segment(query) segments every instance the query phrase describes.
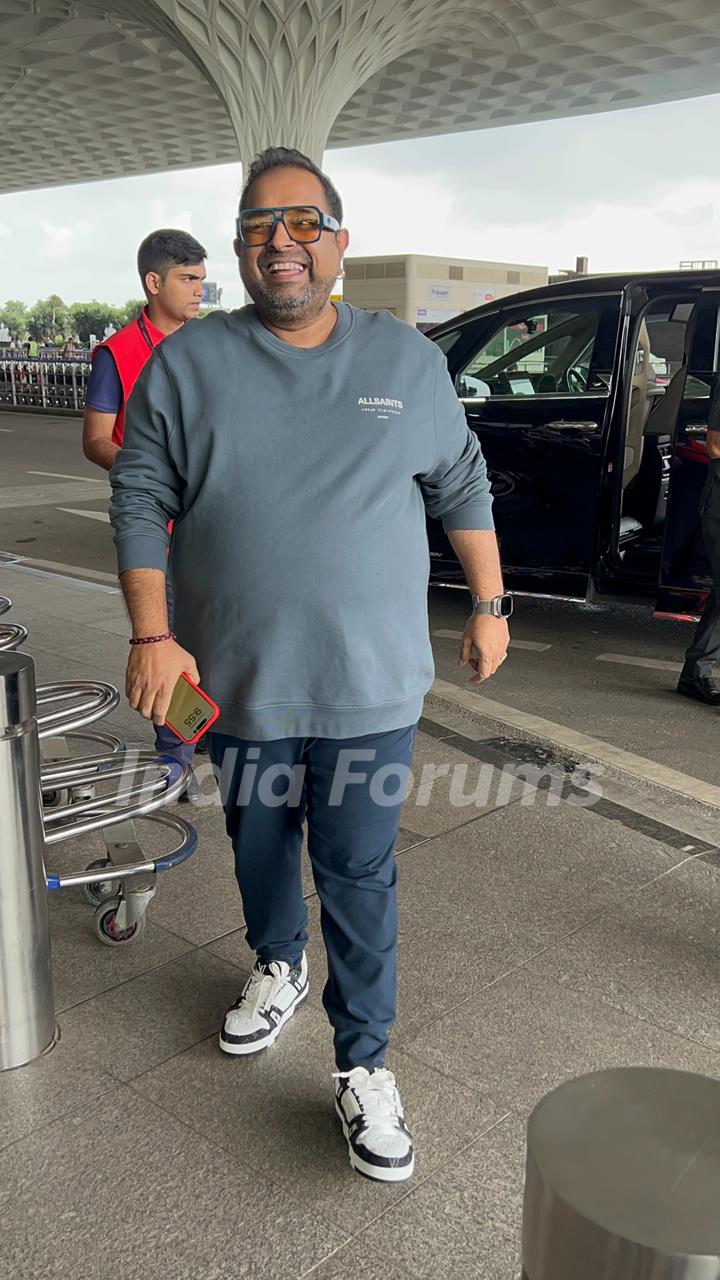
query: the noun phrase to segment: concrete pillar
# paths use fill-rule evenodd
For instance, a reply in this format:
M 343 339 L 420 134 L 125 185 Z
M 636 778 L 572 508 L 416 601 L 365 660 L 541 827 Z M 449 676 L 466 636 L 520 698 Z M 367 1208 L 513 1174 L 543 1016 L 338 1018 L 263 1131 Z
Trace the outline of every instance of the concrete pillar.
M 157 0 L 145 7 L 162 15 L 166 33 L 169 21 L 203 65 L 225 102 L 237 136 L 239 150 L 244 168 L 257 152 L 271 145 L 295 146 L 319 163 L 338 113 L 360 87 L 381 69 L 411 50 L 438 43 L 464 45 L 477 38 L 479 14 L 450 0 Z

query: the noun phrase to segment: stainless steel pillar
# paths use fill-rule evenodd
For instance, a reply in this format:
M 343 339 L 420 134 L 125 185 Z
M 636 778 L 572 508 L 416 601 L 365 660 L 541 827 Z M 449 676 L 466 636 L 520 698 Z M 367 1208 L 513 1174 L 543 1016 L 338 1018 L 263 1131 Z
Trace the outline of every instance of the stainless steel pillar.
M 34 666 L 31 656 L 16 653 L 0 654 L 0 1071 L 18 1067 L 39 1056 L 53 1044 L 55 1031 L 47 889 L 45 877 L 39 742 L 37 729 Z
M 648 1068 L 623 1068 L 597 1072 L 568 1082 L 540 1101 L 528 1123 L 523 1238 L 524 1280 L 720 1280 L 720 1080 L 679 1071 Z

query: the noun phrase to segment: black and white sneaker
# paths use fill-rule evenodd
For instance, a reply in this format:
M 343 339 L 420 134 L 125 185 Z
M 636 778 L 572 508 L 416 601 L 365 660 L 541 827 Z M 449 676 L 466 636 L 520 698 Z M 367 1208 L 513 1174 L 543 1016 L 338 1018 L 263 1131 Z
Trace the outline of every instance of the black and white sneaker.
M 309 990 L 307 961 L 304 954 L 299 967 L 291 969 L 286 961 L 277 961 L 265 964 L 258 960 L 239 998 L 227 1012 L 219 1037 L 220 1047 L 224 1052 L 234 1055 L 246 1055 L 258 1052 L 272 1044 L 285 1024 L 308 995 Z
M 403 1109 L 393 1073 L 385 1068 L 375 1068 L 371 1073 L 364 1067 L 356 1067 L 350 1071 L 335 1074 L 336 1109 L 348 1143 L 351 1164 L 356 1171 L 373 1180 L 397 1182 L 409 1179 L 414 1171 L 414 1154 L 412 1137 L 405 1123 Z

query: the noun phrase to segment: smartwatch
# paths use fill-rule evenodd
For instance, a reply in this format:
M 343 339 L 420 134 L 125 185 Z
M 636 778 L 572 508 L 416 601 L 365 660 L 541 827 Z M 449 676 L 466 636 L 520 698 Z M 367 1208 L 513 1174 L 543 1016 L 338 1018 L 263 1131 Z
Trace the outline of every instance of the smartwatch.
M 512 615 L 514 603 L 512 594 L 508 591 L 501 595 L 491 599 L 485 600 L 476 595 L 472 594 L 472 614 L 489 615 L 501 618 L 508 618 Z

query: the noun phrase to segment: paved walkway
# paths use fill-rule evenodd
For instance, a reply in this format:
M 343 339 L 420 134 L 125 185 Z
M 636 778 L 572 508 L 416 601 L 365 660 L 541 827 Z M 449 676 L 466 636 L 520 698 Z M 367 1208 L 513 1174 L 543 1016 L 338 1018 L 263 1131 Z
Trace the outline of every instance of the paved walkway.
M 575 1073 L 620 1064 L 667 1065 L 720 1076 L 720 1024 L 716 1015 L 720 942 L 720 858 L 714 849 L 712 812 L 678 825 L 673 796 L 624 788 L 609 773 L 598 780 L 608 793 L 589 806 L 573 757 L 546 751 L 528 734 L 510 742 L 492 721 L 431 695 L 417 746 L 414 790 L 406 805 L 398 856 L 400 875 L 400 1013 L 389 1061 L 398 1078 L 417 1145 L 417 1174 L 411 1183 L 388 1189 L 352 1174 L 331 1101 L 331 1036 L 320 1002 L 324 973 L 318 906 L 309 874 L 311 998 L 274 1047 L 254 1060 L 227 1060 L 217 1049 L 216 1033 L 223 1011 L 237 994 L 250 963 L 222 818 L 209 776 L 204 779 L 204 802 L 187 813 L 200 831 L 201 847 L 191 862 L 162 878 L 143 938 L 130 948 L 106 949 L 94 939 L 91 911 L 76 893 L 53 895 L 51 903 L 60 1044 L 45 1059 L 0 1077 L 0 1280 L 99 1278 L 197 1280 L 298 1280 L 309 1275 L 319 1280 L 514 1280 L 518 1276 L 524 1127 L 529 1111 L 545 1092 Z M 0 569 L 0 592 L 15 598 L 11 619 L 27 623 L 39 680 L 95 676 L 122 684 L 128 641 L 120 596 L 106 587 L 7 567 Z M 90 836 L 52 848 L 49 869 L 81 868 L 102 849 Z M 129 739 L 151 741 L 148 729 L 125 707 L 110 720 Z M 523 762 L 530 785 L 508 772 Z

